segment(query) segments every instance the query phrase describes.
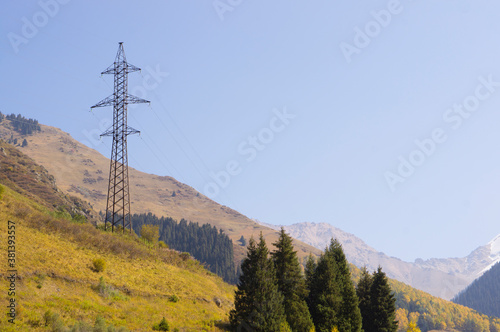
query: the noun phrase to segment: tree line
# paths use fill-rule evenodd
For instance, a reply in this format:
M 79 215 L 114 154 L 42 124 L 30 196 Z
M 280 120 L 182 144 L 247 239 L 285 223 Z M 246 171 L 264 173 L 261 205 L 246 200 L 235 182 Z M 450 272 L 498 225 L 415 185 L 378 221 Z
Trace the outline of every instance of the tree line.
M 33 132 L 42 130 L 37 119 L 26 118 L 20 114 L 14 115 L 16 114 L 5 115 L 0 112 L 0 123 L 3 122 L 4 118 L 11 121 L 11 125 L 13 126 L 14 130 L 24 135 L 31 135 Z
M 234 261 L 233 246 L 232 240 L 222 231 L 209 224 L 200 225 L 194 222 L 189 222 L 183 218 L 178 224 L 174 219 L 167 217 L 163 217 L 159 218 L 151 213 L 146 214 L 134 214 L 131 218 L 134 231 L 139 235 L 141 234 L 141 229 L 143 225 L 155 225 L 159 227 L 159 239 L 165 243 L 171 248 L 180 251 L 189 253 L 196 259 L 205 265 L 212 272 L 223 278 L 226 282 L 234 284 L 236 281 L 236 273 Z
M 365 269 L 358 285 L 354 287 L 346 258 L 340 243 L 334 238 L 317 261 L 310 255 L 307 261 L 304 275 L 301 270 L 300 264 L 296 253 L 293 249 L 292 239 L 282 228 L 277 242 L 273 244 L 277 249 L 270 252 L 261 233 L 258 243 L 251 237 L 247 250 L 247 255 L 241 265 L 241 273 L 235 294 L 235 307 L 230 313 L 231 328 L 236 331 L 277 332 L 291 331 L 296 332 L 329 332 L 336 331 L 395 332 L 398 327 L 395 317 L 395 298 L 388 284 L 388 280 L 385 274 L 380 268 L 371 275 Z

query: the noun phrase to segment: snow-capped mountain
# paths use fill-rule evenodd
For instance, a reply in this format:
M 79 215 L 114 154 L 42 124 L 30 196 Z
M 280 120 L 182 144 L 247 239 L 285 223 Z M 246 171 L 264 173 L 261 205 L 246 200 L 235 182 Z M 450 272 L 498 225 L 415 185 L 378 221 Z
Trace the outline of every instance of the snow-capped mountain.
M 489 258 L 491 259 L 492 263 L 489 264 L 486 268 L 481 271 L 481 275 L 482 274 L 490 269 L 494 265 L 498 262 L 500 262 L 500 234 L 499 234 L 491 241 L 488 244 L 490 252 Z
M 343 231 L 329 224 L 304 222 L 296 224 L 284 226 L 286 231 L 294 238 L 322 250 L 329 244 L 331 238 L 337 238 L 343 246 L 347 258 L 350 262 L 359 267 L 365 266 L 370 270 L 374 270 L 380 265 L 388 276 L 431 294 L 447 300 L 452 298 L 500 260 L 500 234 L 486 245 L 478 248 L 466 257 L 460 258 L 430 259 L 426 260 L 418 259 L 414 262 L 406 262 L 394 257 L 390 257 L 385 254 L 374 249 L 352 234 Z M 281 226 L 266 224 L 264 225 L 279 230 Z

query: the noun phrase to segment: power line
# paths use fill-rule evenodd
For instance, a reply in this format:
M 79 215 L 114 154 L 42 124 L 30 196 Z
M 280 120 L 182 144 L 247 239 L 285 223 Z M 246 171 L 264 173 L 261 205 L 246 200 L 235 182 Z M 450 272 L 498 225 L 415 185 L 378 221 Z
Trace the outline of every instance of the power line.
M 147 144 L 146 140 L 144 140 L 141 134 L 140 137 L 141 139 L 148 148 L 168 172 L 170 175 L 174 175 L 173 174 L 170 170 L 163 162 L 154 151 L 149 144 Z M 177 174 L 178 176 L 182 176 L 181 174 L 172 163 L 169 162 L 168 157 L 167 159 L 165 155 L 163 155 L 166 161 L 173 169 Z M 151 139 L 149 135 L 145 135 L 143 136 L 149 137 L 160 153 L 162 153 L 160 148 L 154 139 Z M 137 118 L 132 115 L 131 115 L 134 120 L 142 127 L 141 123 L 137 120 Z

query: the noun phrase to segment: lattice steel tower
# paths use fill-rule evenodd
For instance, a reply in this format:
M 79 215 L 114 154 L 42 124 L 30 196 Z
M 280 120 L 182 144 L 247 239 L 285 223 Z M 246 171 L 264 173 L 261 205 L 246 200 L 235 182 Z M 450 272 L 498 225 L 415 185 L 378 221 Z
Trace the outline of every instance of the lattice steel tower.
M 105 229 L 108 230 L 108 223 L 111 223 L 111 230 L 114 231 L 115 227 L 122 226 L 124 232 L 127 227 L 131 232 L 129 183 L 128 170 L 127 143 L 127 135 L 139 133 L 139 131 L 132 128 L 127 125 L 127 105 L 134 103 L 149 103 L 149 101 L 128 94 L 128 73 L 139 71 L 139 68 L 127 63 L 122 42 L 119 42 L 119 48 L 114 63 L 100 74 L 114 74 L 114 93 L 90 108 L 113 106 L 113 125 L 100 136 L 113 136 L 107 200 L 105 222 Z

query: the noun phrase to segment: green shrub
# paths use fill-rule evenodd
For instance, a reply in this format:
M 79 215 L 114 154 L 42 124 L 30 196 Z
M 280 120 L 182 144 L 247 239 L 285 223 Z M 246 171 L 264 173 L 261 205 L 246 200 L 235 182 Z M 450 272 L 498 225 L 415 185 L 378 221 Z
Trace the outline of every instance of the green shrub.
M 51 310 L 47 310 L 44 314 L 44 324 L 45 326 L 49 326 L 51 325 L 53 320 L 54 314 Z
M 72 222 L 79 223 L 85 223 L 87 220 L 85 216 L 77 213 L 72 216 Z
M 100 316 L 99 315 L 96 319 L 93 330 L 93 332 L 107 332 L 108 329 L 107 328 L 105 320 Z
M 50 327 L 50 331 L 55 332 L 65 332 L 68 330 L 67 329 L 64 325 L 63 321 L 60 319 L 59 314 L 55 313 L 54 314 L 51 310 L 47 310 L 44 314 L 44 318 L 45 326 Z
M 66 211 L 65 207 L 59 206 L 56 211 L 52 212 L 51 214 L 54 218 L 59 219 L 73 220 L 72 219 L 72 217 L 70 213 Z
M 39 274 L 34 277 L 34 281 L 35 281 L 37 285 L 35 286 L 39 289 L 41 289 L 45 280 L 45 277 L 47 277 L 43 274 Z
M 149 225 L 143 225 L 140 232 L 142 238 L 149 243 L 154 246 L 158 242 L 159 236 L 159 226 Z
M 179 302 L 180 298 L 175 295 L 171 295 L 169 298 L 170 303 L 171 302 L 175 302 L 173 303 Z
M 71 327 L 70 332 L 87 332 L 92 331 L 92 327 L 89 323 L 80 320 L 80 321 L 77 322 Z
M 154 325 L 153 328 L 154 331 L 169 331 L 170 329 L 169 325 L 165 318 L 166 317 L 163 317 L 160 323 Z
M 93 263 L 93 270 L 96 272 L 103 272 L 106 266 L 106 263 L 104 259 L 100 258 L 95 258 L 97 259 L 94 259 L 92 263 Z
M 126 296 L 120 293 L 121 292 L 110 285 L 106 284 L 103 277 L 101 276 L 97 285 L 91 287 L 93 289 L 99 293 L 102 297 L 106 298 L 110 298 L 114 300 L 126 300 L 130 299 Z
M 163 241 L 159 241 L 158 244 L 159 247 L 162 248 L 167 248 L 167 249 L 169 248 L 168 244 L 167 244 Z

